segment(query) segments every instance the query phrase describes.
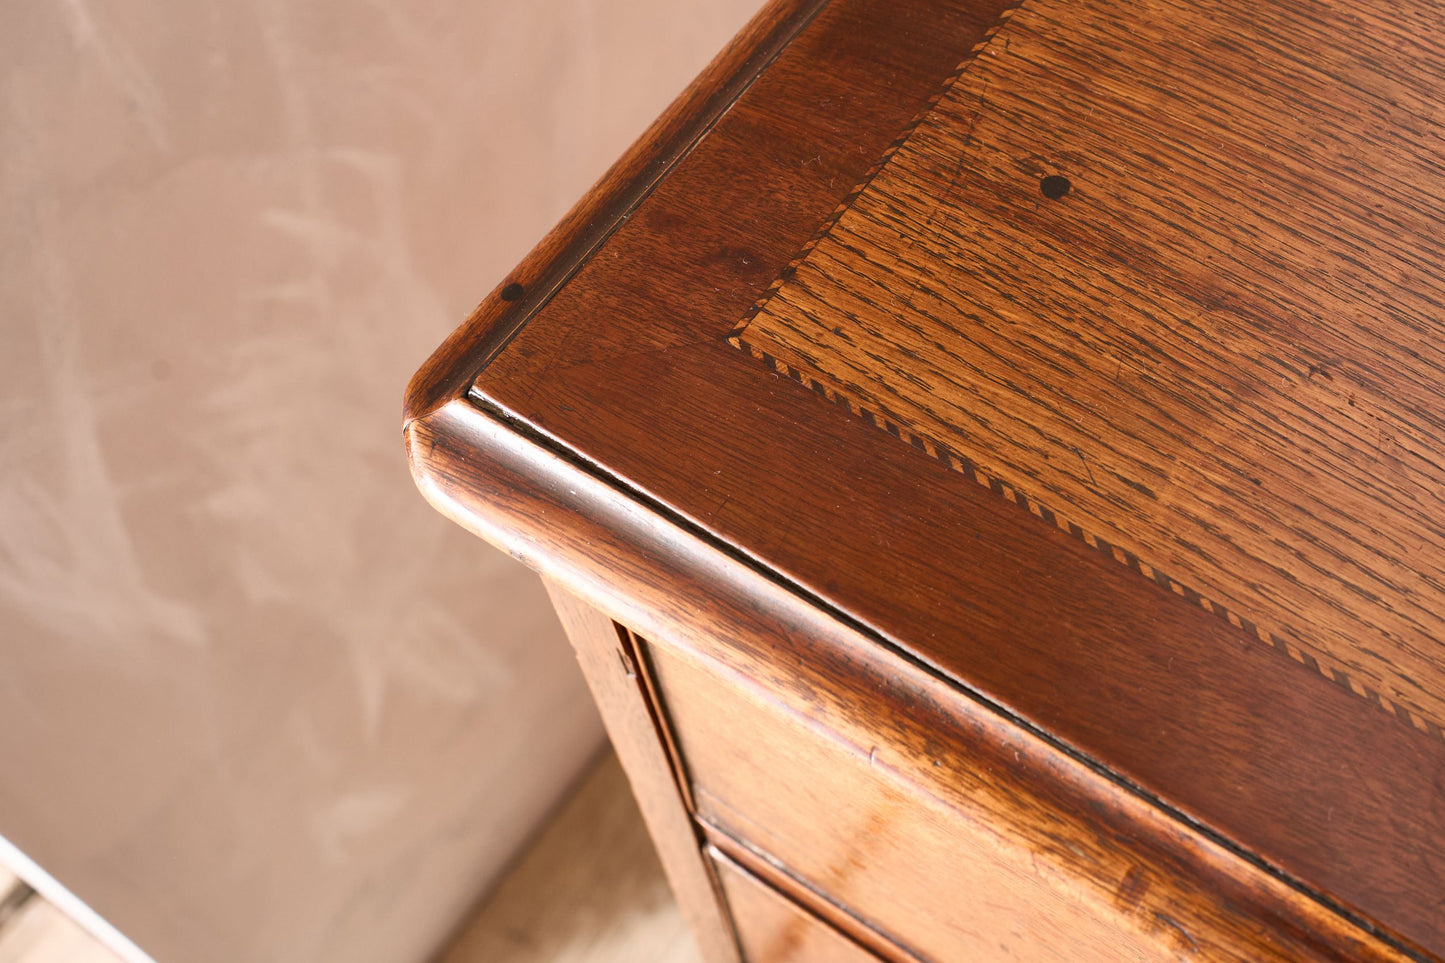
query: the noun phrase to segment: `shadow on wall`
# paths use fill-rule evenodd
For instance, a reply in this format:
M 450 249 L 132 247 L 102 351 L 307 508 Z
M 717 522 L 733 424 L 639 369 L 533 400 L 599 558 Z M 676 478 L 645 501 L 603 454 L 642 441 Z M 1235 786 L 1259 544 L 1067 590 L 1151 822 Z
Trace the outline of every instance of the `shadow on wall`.
M 597 745 L 601 729 L 536 579 L 433 513 L 410 485 L 399 438 L 399 397 L 410 372 L 746 19 L 754 0 L 684 4 L 637 0 L 281 2 L 163 4 L 158 0 L 67 0 L 0 11 L 0 830 L 160 961 L 396 961 L 421 959 L 438 944 Z

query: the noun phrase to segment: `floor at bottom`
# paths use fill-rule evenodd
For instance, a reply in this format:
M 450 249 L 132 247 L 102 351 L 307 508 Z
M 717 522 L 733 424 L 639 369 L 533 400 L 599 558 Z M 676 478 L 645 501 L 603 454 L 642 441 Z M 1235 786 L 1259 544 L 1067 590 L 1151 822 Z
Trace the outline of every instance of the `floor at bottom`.
M 438 963 L 698 963 L 700 958 L 663 875 L 634 799 L 615 755 L 608 750 L 594 766 L 462 931 Z

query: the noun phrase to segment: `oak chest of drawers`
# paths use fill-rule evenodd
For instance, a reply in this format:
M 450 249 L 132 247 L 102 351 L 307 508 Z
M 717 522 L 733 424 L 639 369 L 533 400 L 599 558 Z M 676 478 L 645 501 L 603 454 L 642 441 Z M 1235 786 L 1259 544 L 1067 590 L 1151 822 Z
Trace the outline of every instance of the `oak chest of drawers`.
M 1146 0 L 782 0 L 767 8 L 417 374 L 407 397 L 406 441 L 416 480 L 436 507 L 545 575 L 681 902 L 710 961 L 1441 959 L 1445 944 L 1445 8 L 1420 0 L 1391 4 Z

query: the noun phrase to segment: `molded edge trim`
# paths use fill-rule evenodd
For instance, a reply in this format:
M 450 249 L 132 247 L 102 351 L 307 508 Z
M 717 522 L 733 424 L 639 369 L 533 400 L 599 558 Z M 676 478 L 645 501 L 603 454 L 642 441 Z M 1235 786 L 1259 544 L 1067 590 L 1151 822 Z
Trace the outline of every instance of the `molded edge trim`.
M 1326 914 L 1335 924 L 1317 932 L 1320 939 L 1337 948 L 1349 945 L 1378 959 L 1434 960 L 1430 954 L 1358 915 L 1153 795 L 1072 746 L 917 659 L 756 561 L 632 491 L 594 464 L 503 410 L 483 410 L 464 399 L 454 399 L 406 425 L 405 440 L 414 481 L 433 508 L 641 635 L 652 640 L 714 637 L 712 644 L 726 646 L 728 634 L 708 625 L 706 616 L 724 613 L 725 605 L 713 596 L 733 598 L 750 619 L 785 637 L 797 633 L 828 640 L 842 649 L 883 651 L 961 695 L 972 708 L 969 720 L 1058 773 L 1067 773 L 1065 793 L 1110 799 L 1142 827 L 1162 818 L 1191 839 L 1191 847 L 1213 863 L 1234 863 L 1233 878 L 1316 919 Z M 476 491 L 475 480 L 482 474 L 494 475 L 494 483 L 542 503 L 526 517 Z M 646 571 L 626 573 L 607 568 L 598 557 L 606 540 L 623 547 Z M 660 585 L 707 586 L 707 593 L 660 593 Z M 718 622 L 732 632 L 750 630 L 725 614 Z M 1171 846 L 1155 829 L 1154 845 Z

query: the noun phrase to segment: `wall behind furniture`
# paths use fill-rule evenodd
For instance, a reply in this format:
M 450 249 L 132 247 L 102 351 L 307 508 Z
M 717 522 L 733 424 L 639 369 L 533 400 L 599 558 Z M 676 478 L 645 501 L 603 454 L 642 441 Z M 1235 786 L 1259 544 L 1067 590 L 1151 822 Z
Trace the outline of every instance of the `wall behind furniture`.
M 407 376 L 745 20 L 756 0 L 414 0 L 59 0 L 0 9 L 0 831 L 160 961 L 420 961 L 446 936 L 599 743 L 601 729 L 535 577 L 433 513 L 411 486 L 401 449 L 399 403 Z

